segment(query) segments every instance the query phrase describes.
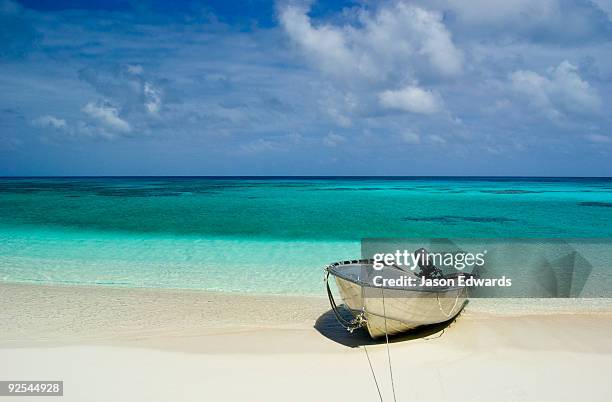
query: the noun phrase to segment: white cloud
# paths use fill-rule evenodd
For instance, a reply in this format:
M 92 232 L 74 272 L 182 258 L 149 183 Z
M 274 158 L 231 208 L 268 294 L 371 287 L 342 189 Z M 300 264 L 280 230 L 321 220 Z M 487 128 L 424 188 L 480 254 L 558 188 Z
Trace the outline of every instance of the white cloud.
M 462 52 L 455 47 L 450 33 L 443 24 L 442 14 L 399 2 L 392 5 L 382 6 L 373 14 L 361 9 L 358 13 L 358 25 L 347 24 L 342 26 L 328 25 L 314 26 L 307 15 L 307 8 L 289 5 L 280 10 L 280 20 L 285 30 L 310 61 L 323 71 L 343 80 L 366 79 L 373 82 L 383 82 L 410 77 L 416 72 L 433 72 L 445 76 L 454 75 L 462 71 L 463 57 Z
M 102 104 L 97 104 L 90 102 L 81 110 L 89 116 L 97 120 L 109 128 L 121 132 L 127 132 L 131 131 L 131 127 L 129 123 L 121 118 L 117 109 L 109 104 L 108 103 Z
M 525 97 L 535 106 L 542 110 L 551 118 L 555 119 L 568 112 L 581 113 L 593 113 L 600 110 L 602 102 L 596 90 L 586 81 L 579 76 L 577 67 L 566 60 L 562 62 L 557 66 L 549 69 L 546 76 L 529 70 L 521 70 L 513 72 L 510 76 L 512 88 L 518 93 Z
M 332 133 L 327 134 L 323 139 L 324 146 L 325 145 L 329 147 L 336 147 L 336 146 L 346 142 L 348 140 L 344 136 Z
M 110 125 L 114 130 L 126 132 L 137 126 L 140 131 L 157 124 L 163 107 L 164 92 L 160 85 L 152 74 L 147 74 L 142 66 L 138 64 L 119 64 L 115 63 L 98 67 L 90 67 L 79 70 L 79 78 L 91 85 L 105 102 L 104 106 L 93 104 L 89 111 Z M 105 111 L 94 111 L 95 107 L 109 109 Z M 124 123 L 115 119 L 120 116 Z M 107 117 L 101 117 L 104 113 Z M 132 124 L 127 124 L 128 120 Z
M 395 109 L 406 111 L 419 114 L 432 114 L 438 112 L 441 108 L 441 104 L 436 95 L 432 92 L 413 86 L 408 86 L 399 90 L 387 90 L 379 94 L 379 100 L 381 105 L 386 108 Z
M 105 127 L 101 127 L 96 125 L 89 124 L 82 121 L 78 121 L 75 125 L 73 130 L 70 130 L 69 133 L 73 135 L 73 139 L 77 136 L 81 138 L 86 137 L 109 140 L 113 140 L 119 137 L 116 131 L 110 130 Z
M 42 127 L 58 129 L 64 129 L 67 125 L 65 119 L 58 118 L 51 115 L 45 115 L 33 120 L 33 124 L 37 126 Z
M 417 82 L 435 79 L 447 79 L 463 71 L 464 55 L 453 43 L 451 34 L 444 25 L 442 14 L 399 1 L 395 3 L 380 4 L 374 12 L 363 7 L 353 11 L 343 23 L 329 23 L 317 24 L 309 18 L 307 8 L 289 4 L 281 8 L 278 14 L 281 24 L 288 36 L 301 52 L 305 59 L 326 77 L 336 89 L 332 95 L 321 94 L 319 102 L 332 121 L 339 127 L 349 127 L 357 115 L 369 115 L 381 107 L 427 115 L 435 113 L 442 109 L 441 96 L 420 86 Z M 351 94 L 343 97 L 336 95 L 338 93 Z
M 354 56 L 348 47 L 347 40 L 343 31 L 331 26 L 324 26 L 316 28 L 312 26 L 304 8 L 295 6 L 288 6 L 280 12 L 280 18 L 284 28 L 291 38 L 299 44 L 307 57 L 311 59 L 324 71 L 336 74 L 350 71 L 354 67 L 353 60 Z
M 99 106 L 90 103 L 83 108 L 83 111 L 98 121 L 104 120 L 102 125 L 87 123 L 83 121 L 74 121 L 69 124 L 65 119 L 61 119 L 50 115 L 45 115 L 33 120 L 32 123 L 36 126 L 46 128 L 52 128 L 57 131 L 61 131 L 62 139 L 72 139 L 88 137 L 92 138 L 113 139 L 118 136 L 118 132 L 125 131 L 124 129 L 117 129 L 116 123 L 109 123 L 107 115 L 113 113 L 108 111 L 109 107 Z M 113 122 L 112 116 L 109 121 Z
M 160 111 L 162 99 L 161 101 L 161 91 L 150 83 L 145 81 L 143 89 L 145 98 L 145 107 L 147 111 L 151 114 L 156 114 Z

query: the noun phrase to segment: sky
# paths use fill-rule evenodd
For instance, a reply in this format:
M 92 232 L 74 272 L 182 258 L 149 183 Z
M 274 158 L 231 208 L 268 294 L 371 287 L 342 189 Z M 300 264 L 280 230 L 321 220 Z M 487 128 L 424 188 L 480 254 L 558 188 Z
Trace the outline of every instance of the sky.
M 0 175 L 397 175 L 612 176 L 612 0 L 555 0 L 277 1 L 156 1 L 0 0 Z

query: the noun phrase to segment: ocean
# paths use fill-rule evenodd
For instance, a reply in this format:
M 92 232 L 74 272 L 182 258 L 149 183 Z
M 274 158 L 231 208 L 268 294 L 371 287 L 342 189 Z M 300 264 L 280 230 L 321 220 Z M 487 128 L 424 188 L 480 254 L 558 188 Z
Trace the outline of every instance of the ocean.
M 296 294 L 323 294 L 323 267 L 329 262 L 360 257 L 360 240 L 367 237 L 536 238 L 612 238 L 612 178 L 472 178 L 450 177 L 413 178 L 281 177 L 155 177 L 85 178 L 0 178 L 0 282 L 88 284 L 134 287 L 179 288 L 251 293 Z

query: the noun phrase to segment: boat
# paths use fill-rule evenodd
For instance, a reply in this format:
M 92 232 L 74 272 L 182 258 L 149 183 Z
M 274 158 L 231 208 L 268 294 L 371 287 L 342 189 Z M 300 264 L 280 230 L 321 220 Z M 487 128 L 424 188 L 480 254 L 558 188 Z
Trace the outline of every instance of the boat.
M 325 282 L 331 307 L 340 324 L 351 332 L 364 326 L 372 338 L 386 337 L 408 331 L 422 326 L 440 323 L 454 319 L 461 311 L 467 302 L 467 287 L 458 285 L 463 281 L 458 280 L 460 276 L 468 277 L 474 275 L 469 273 L 455 272 L 445 275 L 439 270 L 431 266 L 421 267 L 420 271 L 409 270 L 393 265 L 386 265 L 380 270 L 373 271 L 373 260 L 364 259 L 338 262 L 326 266 Z M 337 287 L 351 318 L 347 317 L 336 303 L 329 284 L 330 275 L 334 277 Z M 395 283 L 412 282 L 412 286 L 389 286 L 389 281 L 377 287 L 372 280 L 372 272 L 383 278 L 394 279 Z M 438 286 L 419 286 L 424 277 L 437 280 Z

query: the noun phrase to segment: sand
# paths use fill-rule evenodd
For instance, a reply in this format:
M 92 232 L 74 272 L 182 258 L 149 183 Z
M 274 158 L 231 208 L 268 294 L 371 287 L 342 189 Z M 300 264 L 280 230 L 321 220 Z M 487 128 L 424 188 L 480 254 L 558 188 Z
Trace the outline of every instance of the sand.
M 336 325 L 325 298 L 226 294 L 208 292 L 10 284 L 0 284 L 0 380 L 64 380 L 64 401 L 375 401 L 379 399 L 366 354 L 370 357 L 385 400 L 393 400 L 385 344 L 371 341 L 364 333 L 347 334 Z M 571 303 L 549 314 L 534 313 L 528 308 L 511 309 L 474 299 L 458 319 L 449 326 L 430 328 L 392 341 L 390 349 L 397 401 L 608 401 L 610 392 L 609 369 L 612 365 L 612 310 L 601 303 L 570 312 Z M 21 397 L 20 401 L 41 399 Z

